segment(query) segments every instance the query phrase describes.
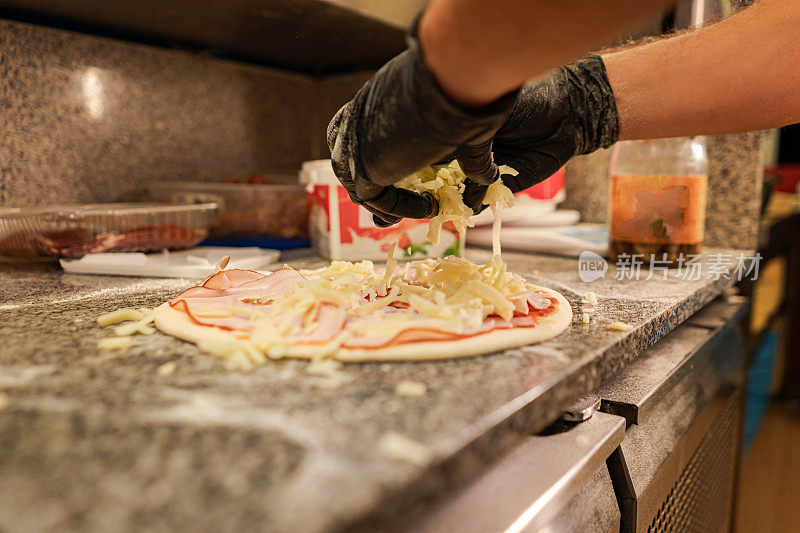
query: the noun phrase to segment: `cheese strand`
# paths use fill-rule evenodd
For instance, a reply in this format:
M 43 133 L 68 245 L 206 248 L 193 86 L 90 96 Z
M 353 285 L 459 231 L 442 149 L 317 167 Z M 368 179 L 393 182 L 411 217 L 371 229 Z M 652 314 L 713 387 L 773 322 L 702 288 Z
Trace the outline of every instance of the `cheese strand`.
M 500 257 L 501 255 L 500 230 L 501 232 L 501 210 L 497 204 L 493 204 L 491 208 L 494 218 L 492 228 L 492 247 L 493 257 Z

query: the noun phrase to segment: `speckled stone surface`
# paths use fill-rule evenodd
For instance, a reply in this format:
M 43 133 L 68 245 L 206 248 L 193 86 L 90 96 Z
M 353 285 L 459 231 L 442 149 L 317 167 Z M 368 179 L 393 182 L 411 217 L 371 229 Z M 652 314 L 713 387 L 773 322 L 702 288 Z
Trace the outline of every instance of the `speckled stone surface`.
M 729 286 L 729 279 L 684 281 L 672 274 L 665 280 L 617 281 L 610 277 L 590 283 L 579 281 L 575 259 L 504 253 L 510 268 L 537 283 L 559 289 L 572 303 L 576 317 L 568 331 L 542 344 L 470 359 L 425 363 L 359 364 L 344 366 L 342 383 L 333 389 L 328 378 L 306 374 L 303 361 L 278 361 L 248 373 L 226 371 L 219 362 L 187 343 L 159 334 L 135 337 L 131 349 L 119 354 L 99 353 L 96 341 L 112 333 L 95 325 L 94 316 L 117 307 L 155 306 L 192 283 L 188 280 L 156 280 L 66 275 L 46 267 L 0 267 L 0 387 L 4 406 L 0 411 L 0 530 L 150 529 L 328 531 L 356 524 L 364 530 L 405 522 L 516 444 L 522 435 L 543 428 L 578 396 L 592 389 Z M 380 436 L 391 429 L 421 442 L 434 454 L 427 468 L 390 460 L 377 447 Z M 589 326 L 580 323 L 580 298 L 590 289 L 598 294 L 599 304 Z M 393 386 L 407 378 L 427 384 L 428 393 L 416 398 L 396 396 Z M 637 326 L 628 333 L 607 331 L 603 325 L 619 320 Z M 162 377 L 156 370 L 170 360 L 176 362 L 176 372 Z M 472 260 L 487 261 L 488 253 L 475 250 Z M 315 260 L 292 263 L 309 267 Z
M 341 104 L 338 100 L 327 105 L 324 96 L 316 91 L 314 78 L 172 50 L 167 50 L 15 22 L 0 20 L 0 113 L 3 123 L 0 133 L 0 206 L 109 201 L 139 195 L 155 180 L 190 180 L 211 181 L 258 171 L 295 174 L 301 161 L 318 156 L 312 148 L 312 137 L 319 135 L 319 112 Z
M 590 154 L 575 157 L 568 162 L 565 168 L 565 193 L 566 197 L 561 207 L 568 209 L 577 209 L 581 214 L 582 222 L 601 223 L 606 223 L 608 219 L 609 199 L 609 168 L 612 149 L 602 149 Z
M 704 241 L 707 246 L 729 246 L 744 249 L 756 250 L 758 235 L 758 224 L 762 200 L 763 166 L 763 156 L 762 152 L 763 136 L 760 132 L 745 133 L 710 137 L 708 143 L 709 167 L 709 182 L 705 237 Z

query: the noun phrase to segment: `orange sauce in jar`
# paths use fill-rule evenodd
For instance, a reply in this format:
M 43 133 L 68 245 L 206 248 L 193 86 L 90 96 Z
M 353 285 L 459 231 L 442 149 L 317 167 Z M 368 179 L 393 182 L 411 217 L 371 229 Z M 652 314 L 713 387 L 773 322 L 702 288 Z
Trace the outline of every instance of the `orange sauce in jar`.
M 703 239 L 707 192 L 707 175 L 610 175 L 611 212 L 609 257 L 615 262 L 620 254 L 643 254 L 645 263 L 653 253 L 659 260 L 666 254 L 666 260 L 676 264 L 680 254 L 686 255 L 699 253 Z

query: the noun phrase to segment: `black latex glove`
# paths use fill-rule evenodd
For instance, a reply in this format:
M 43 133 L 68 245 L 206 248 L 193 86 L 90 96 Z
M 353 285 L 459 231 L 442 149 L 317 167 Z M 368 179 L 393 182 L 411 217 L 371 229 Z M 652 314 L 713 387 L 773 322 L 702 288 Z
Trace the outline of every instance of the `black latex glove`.
M 463 201 L 477 213 L 486 207 L 481 204 L 487 188 L 497 177 L 497 165 L 507 165 L 519 172 L 517 176 L 503 175 L 503 183 L 516 193 L 542 181 L 554 173 L 575 155 L 586 154 L 601 148 L 607 148 L 617 141 L 619 134 L 618 113 L 603 61 L 599 56 L 589 56 L 558 69 L 550 74 L 526 84 L 521 90 L 513 109 L 494 137 L 481 143 L 472 143 L 451 154 L 451 159 L 456 157 L 468 178 Z M 490 155 L 493 151 L 494 163 Z
M 465 108 L 452 101 L 441 89 L 424 63 L 417 40 L 410 34 L 408 41 L 408 49 L 387 63 L 359 90 L 354 99 L 340 109 L 328 126 L 327 135 L 334 171 L 354 202 L 362 205 L 373 213 L 376 224 L 383 226 L 394 224 L 402 218 L 427 218 L 438 214 L 438 204 L 431 194 L 420 195 L 391 185 L 422 168 L 440 160 L 465 145 L 482 145 L 491 138 L 504 121 L 515 100 L 516 91 L 489 105 L 477 108 Z

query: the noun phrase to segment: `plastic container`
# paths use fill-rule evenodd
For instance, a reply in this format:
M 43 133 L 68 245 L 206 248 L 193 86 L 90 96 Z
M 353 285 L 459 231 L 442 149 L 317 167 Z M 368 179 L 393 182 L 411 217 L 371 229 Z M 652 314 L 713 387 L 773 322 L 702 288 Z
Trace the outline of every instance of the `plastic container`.
M 794 193 L 800 190 L 800 164 L 784 164 L 765 168 L 765 175 L 776 177 L 777 181 L 773 190 L 780 192 Z
M 40 208 L 0 208 L 0 254 L 17 257 L 30 257 L 78 258 L 89 253 L 112 252 L 141 252 L 188 248 L 201 242 L 207 235 L 217 207 L 215 203 L 208 203 L 192 205 L 176 205 L 152 203 L 118 203 L 53 206 Z
M 332 260 L 385 260 L 389 249 L 397 241 L 399 249 L 395 253 L 395 258 L 418 259 L 448 255 L 459 255 L 463 253 L 464 239 L 459 238 L 451 223 L 442 227 L 439 244 L 432 244 L 427 239 L 428 219 L 403 219 L 396 225 L 386 228 L 379 228 L 373 223 L 372 214 L 362 207 L 352 202 L 345 189 L 341 186 L 334 173 L 329 159 L 304 162 L 300 172 L 300 182 L 305 185 L 309 200 L 309 228 L 312 246 L 319 255 Z
M 707 197 L 708 165 L 704 137 L 621 142 L 617 144 L 612 155 L 610 170 L 610 236 L 609 255 L 613 262 L 624 254 L 633 257 L 635 253 L 646 264 L 652 259 L 675 265 L 688 256 L 699 254 L 703 239 Z
M 214 238 L 229 239 L 244 237 L 277 237 L 289 239 L 308 239 L 308 205 L 305 191 L 302 186 L 291 184 L 214 183 L 196 182 L 160 182 L 150 186 L 151 197 L 159 201 L 191 203 L 216 202 L 219 206 L 218 216 L 210 228 L 210 236 Z

